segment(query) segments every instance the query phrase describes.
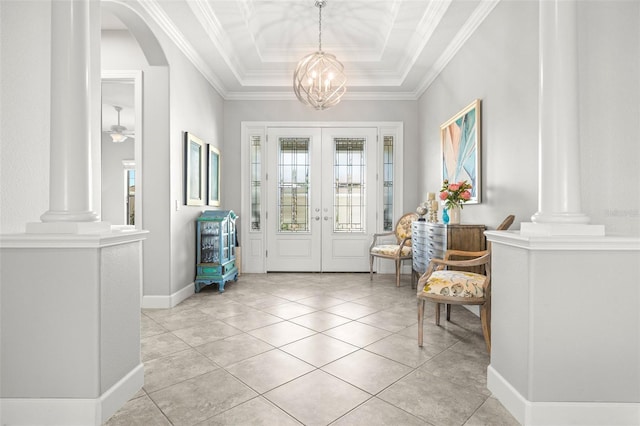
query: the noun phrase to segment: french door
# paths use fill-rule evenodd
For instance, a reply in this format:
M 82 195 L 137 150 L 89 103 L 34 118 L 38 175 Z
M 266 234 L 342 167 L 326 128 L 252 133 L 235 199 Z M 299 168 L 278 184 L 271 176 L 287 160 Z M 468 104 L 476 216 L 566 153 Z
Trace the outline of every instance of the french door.
M 376 172 L 377 128 L 269 128 L 267 132 L 267 257 L 266 261 L 267 271 L 293 271 L 316 272 L 369 271 L 368 249 L 375 229 L 377 209 Z

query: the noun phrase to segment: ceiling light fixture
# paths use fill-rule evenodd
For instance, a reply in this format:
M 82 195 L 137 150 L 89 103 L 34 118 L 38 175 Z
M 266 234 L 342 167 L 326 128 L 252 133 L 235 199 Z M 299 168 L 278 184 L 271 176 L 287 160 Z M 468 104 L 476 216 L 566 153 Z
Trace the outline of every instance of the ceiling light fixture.
M 323 110 L 338 104 L 346 91 L 346 78 L 343 64 L 337 60 L 334 55 L 322 51 L 322 8 L 326 6 L 327 0 L 317 0 L 314 5 L 319 8 L 319 50 L 304 57 L 298 63 L 293 76 L 293 88 L 298 99 L 303 103 L 311 106 L 318 110 Z
M 117 112 L 117 125 L 112 125 L 109 133 L 114 143 L 121 143 L 128 139 L 128 135 L 124 134 L 128 129 L 120 124 L 120 112 L 123 108 L 119 106 L 113 106 Z

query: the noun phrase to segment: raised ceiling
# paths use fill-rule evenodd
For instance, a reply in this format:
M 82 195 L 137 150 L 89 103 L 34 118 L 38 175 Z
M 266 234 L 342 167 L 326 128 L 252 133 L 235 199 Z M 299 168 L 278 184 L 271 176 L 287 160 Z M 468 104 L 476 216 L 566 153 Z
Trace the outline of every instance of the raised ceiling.
M 138 5 L 176 44 L 225 99 L 293 99 L 292 77 L 297 61 L 305 55 L 318 49 L 318 10 L 314 0 L 139 0 Z M 328 0 L 322 11 L 322 49 L 335 55 L 344 65 L 348 81 L 347 99 L 417 99 L 500 0 Z M 102 26 L 115 25 L 107 15 Z

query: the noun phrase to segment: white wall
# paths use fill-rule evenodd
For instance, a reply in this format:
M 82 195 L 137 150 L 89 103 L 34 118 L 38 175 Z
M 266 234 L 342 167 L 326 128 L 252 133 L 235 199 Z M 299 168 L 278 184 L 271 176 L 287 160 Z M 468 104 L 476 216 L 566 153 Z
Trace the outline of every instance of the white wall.
M 418 175 L 419 163 L 415 155 L 418 149 L 418 132 L 417 105 L 416 101 L 353 101 L 345 100 L 329 110 L 317 111 L 294 100 L 289 101 L 225 101 L 225 127 L 224 131 L 225 145 L 222 160 L 222 207 L 234 209 L 240 215 L 241 198 L 240 171 L 241 121 L 329 122 L 368 121 L 400 121 L 404 123 L 404 188 L 402 188 L 404 200 L 403 211 L 414 211 L 418 202 L 418 195 L 415 189 L 415 183 Z
M 493 227 L 510 212 L 516 215 L 515 230 L 519 222 L 528 221 L 537 210 L 538 173 L 537 169 L 538 127 L 538 3 L 534 1 L 502 1 L 493 11 L 419 100 L 420 161 L 424 166 L 419 177 L 420 194 L 439 189 L 441 180 L 439 126 L 475 98 L 482 98 L 482 179 L 482 205 L 467 205 L 463 211 L 463 221 L 483 223 Z M 640 109 L 638 101 L 640 94 L 640 3 L 625 1 L 578 2 L 579 26 L 580 143 L 583 179 L 575 187 L 582 192 L 582 210 L 596 223 L 605 224 L 607 234 L 640 235 L 640 170 L 637 165 L 640 154 Z
M 137 185 L 137 190 L 142 191 L 142 228 L 150 231 L 147 239 L 143 244 L 143 296 L 167 296 L 171 294 L 170 228 L 169 189 L 169 80 L 167 66 L 150 66 L 140 46 L 127 30 L 112 30 L 102 32 L 101 58 L 103 70 L 143 70 L 143 116 L 142 129 L 143 139 L 137 138 L 135 143 L 142 143 L 142 176 L 136 176 L 141 185 Z M 103 213 L 109 214 L 108 206 L 103 206 Z M 104 184 L 108 186 L 111 183 L 107 180 Z
M 135 9 L 145 21 L 161 46 L 169 66 L 165 69 L 166 75 L 161 75 L 157 69 L 162 67 L 151 67 L 145 71 L 144 106 L 145 135 L 143 167 L 144 181 L 143 195 L 144 211 L 144 228 L 152 231 L 146 247 L 154 244 L 155 233 L 162 232 L 161 246 L 168 248 L 167 257 L 152 259 L 145 253 L 145 265 L 152 261 L 155 267 L 162 261 L 169 270 L 163 269 L 162 275 L 156 278 L 162 283 L 161 287 L 149 281 L 145 272 L 145 295 L 171 296 L 190 286 L 195 278 L 195 220 L 207 206 L 184 206 L 184 132 L 192 132 L 205 141 L 219 148 L 224 157 L 225 151 L 223 140 L 223 100 L 209 83 L 160 28 L 159 29 L 139 6 L 135 5 Z M 146 201 L 147 197 L 153 197 L 156 203 L 150 209 Z M 155 83 L 151 82 L 148 73 L 156 69 Z M 162 139 L 156 138 L 150 132 L 162 132 Z M 157 105 L 168 105 L 168 110 L 161 109 Z M 149 108 L 154 110 L 153 116 L 149 112 Z
M 196 272 L 196 230 L 195 221 L 202 211 L 215 208 L 205 206 L 184 206 L 185 181 L 184 176 L 184 131 L 193 133 L 205 142 L 219 148 L 223 159 L 228 149 L 224 141 L 223 126 L 223 102 L 221 97 L 185 57 L 175 48 L 167 48 L 166 52 L 171 65 L 170 80 L 171 117 L 170 124 L 171 149 L 170 154 L 170 186 L 171 232 L 172 294 L 194 281 Z M 174 209 L 176 203 L 180 206 L 178 211 Z
M 50 36 L 51 30 L 50 15 L 51 5 L 47 2 L 0 1 L 0 50 L 2 57 L 0 75 L 0 233 L 19 233 L 25 231 L 25 223 L 41 221 L 39 216 L 49 209 L 50 73 Z
M 419 103 L 420 133 L 420 162 L 424 165 L 419 176 L 419 190 L 421 194 L 439 191 L 442 182 L 441 169 L 440 125 L 477 98 L 482 99 L 482 136 L 481 147 L 482 177 L 482 203 L 478 205 L 466 205 L 462 212 L 462 222 L 482 223 L 494 229 L 507 214 L 516 214 L 516 222 L 527 221 L 537 209 L 537 107 L 538 73 L 537 6 L 536 2 L 501 2 L 485 20 L 421 98 Z M 512 229 L 520 227 L 517 222 Z
M 601 1 L 579 2 L 578 10 L 580 22 L 578 29 L 579 40 L 580 128 L 582 173 L 581 182 L 583 209 L 591 217 L 592 222 L 604 224 L 608 234 L 621 234 L 640 235 L 640 112 L 640 2 L 619 0 L 615 1 Z

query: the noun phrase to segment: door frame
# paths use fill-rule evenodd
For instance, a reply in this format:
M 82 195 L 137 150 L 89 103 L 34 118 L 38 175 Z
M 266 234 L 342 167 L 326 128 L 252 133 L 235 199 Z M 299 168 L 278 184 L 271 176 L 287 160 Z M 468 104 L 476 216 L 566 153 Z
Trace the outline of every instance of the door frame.
M 252 137 L 260 137 L 263 151 L 261 155 L 262 163 L 266 161 L 264 150 L 265 144 L 272 142 L 267 140 L 267 129 L 277 127 L 294 128 L 298 127 L 303 128 L 315 127 L 320 128 L 360 128 L 365 127 L 376 128 L 378 141 L 382 141 L 385 136 L 394 136 L 394 189 L 393 213 L 394 223 L 403 213 L 403 126 L 403 122 L 357 121 L 349 122 L 296 122 L 242 121 L 241 126 L 241 155 L 240 159 L 241 185 L 240 245 L 242 249 L 242 270 L 247 273 L 266 273 L 266 262 L 265 255 L 267 247 L 266 242 L 266 213 L 267 203 L 265 198 L 266 192 L 263 187 L 260 214 L 261 229 L 256 231 L 251 230 L 251 189 L 250 150 Z M 382 178 L 382 155 L 377 156 L 377 193 L 378 205 L 383 198 L 383 190 L 382 185 L 378 184 Z M 383 216 L 381 211 L 376 220 L 375 232 L 382 232 L 383 226 Z M 261 166 L 261 182 L 266 182 L 267 167 Z M 379 154 L 384 144 L 378 143 Z

